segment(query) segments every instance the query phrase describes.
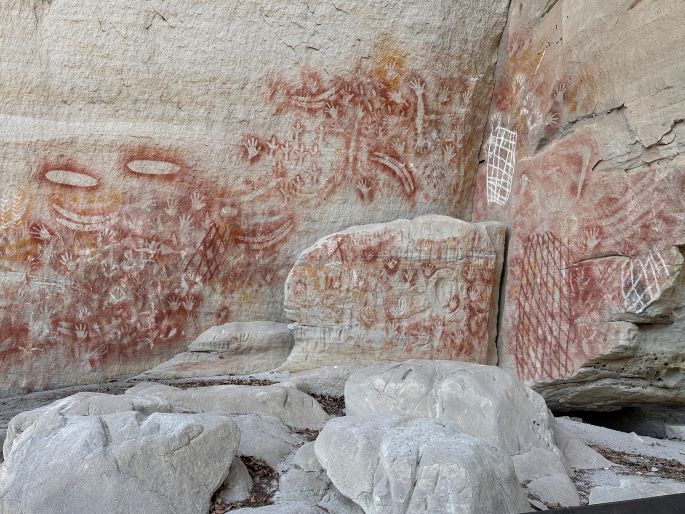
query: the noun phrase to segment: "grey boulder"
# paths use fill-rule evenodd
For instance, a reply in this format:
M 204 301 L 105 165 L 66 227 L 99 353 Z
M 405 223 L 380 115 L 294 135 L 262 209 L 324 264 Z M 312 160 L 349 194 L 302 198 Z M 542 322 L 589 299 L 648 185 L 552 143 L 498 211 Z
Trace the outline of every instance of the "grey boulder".
M 526 511 L 529 504 L 517 480 L 511 459 L 501 450 L 463 432 L 451 421 L 426 418 L 404 420 L 397 415 L 363 417 L 348 416 L 331 420 L 316 439 L 315 448 L 318 459 L 336 488 L 343 494 L 361 506 L 366 514 L 473 513 L 495 512 L 504 514 Z
M 92 392 L 80 392 L 41 407 L 19 413 L 11 419 L 8 425 L 3 452 L 6 460 L 14 440 L 26 429 L 35 423 L 38 418 L 48 413 L 58 413 L 64 415 L 93 416 L 131 411 L 135 411 L 147 416 L 154 412 L 172 412 L 173 408 L 165 401 L 155 398 L 147 398 L 130 395 L 126 396 Z
M 294 465 L 308 472 L 319 472 L 323 470 L 315 454 L 315 442 L 308 442 L 300 447 L 297 451 L 294 457 L 293 462 Z
M 552 506 L 570 507 L 580 505 L 580 496 L 569 476 L 563 462 L 556 453 L 538 448 L 535 448 L 528 452 L 512 457 L 517 477 L 527 490 L 546 504 Z
M 241 435 L 240 445 L 237 454 L 241 456 L 249 456 L 263 461 L 273 468 L 278 468 L 280 463 L 288 456 L 295 453 L 298 447 L 303 441 L 303 437 L 295 433 L 277 418 L 258 414 L 248 414 L 231 416 L 232 420 L 238 425 Z
M 15 430 L 13 439 L 6 447 L 6 460 L 0 469 L 0 512 L 7 514 L 31 513 L 70 514 L 81 512 L 105 512 L 117 514 L 182 512 L 203 514 L 208 511 L 212 495 L 225 480 L 239 443 L 240 434 L 235 423 L 225 416 L 213 414 L 188 414 L 157 412 L 145 413 L 145 409 L 107 412 L 107 402 L 116 404 L 120 399 L 92 401 L 96 414 L 64 412 L 65 401 L 42 409 L 27 422 L 28 416 L 23 417 L 21 432 Z
M 291 428 L 316 430 L 320 429 L 329 417 L 319 404 L 311 397 L 293 388 L 272 386 L 222 385 L 184 389 L 159 384 L 143 382 L 128 390 L 126 394 L 154 398 L 171 403 L 174 407 L 193 412 L 220 412 L 228 414 L 245 414 L 258 413 L 276 417 Z
M 232 462 L 228 476 L 222 485 L 219 494 L 219 498 L 226 503 L 234 503 L 243 501 L 249 498 L 253 485 L 253 481 L 247 468 L 240 458 L 235 457 Z
M 552 426 L 553 417 L 541 396 L 497 367 L 453 361 L 437 361 L 411 360 L 400 364 L 382 365 L 365 368 L 350 376 L 345 387 L 345 400 L 348 415 L 365 416 L 380 414 L 397 414 L 402 416 L 427 417 L 453 421 L 465 432 L 500 448 L 510 455 L 524 453 L 535 447 L 550 450 L 555 450 Z

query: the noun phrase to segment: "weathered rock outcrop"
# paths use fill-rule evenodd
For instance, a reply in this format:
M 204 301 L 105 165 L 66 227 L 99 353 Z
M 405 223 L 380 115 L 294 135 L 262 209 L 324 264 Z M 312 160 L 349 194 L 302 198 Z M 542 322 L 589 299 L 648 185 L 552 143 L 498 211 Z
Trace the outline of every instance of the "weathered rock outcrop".
M 34 425 L 40 417 L 50 413 L 57 413 L 64 416 L 98 416 L 132 411 L 141 413 L 146 416 L 156 412 L 168 413 L 173 412 L 173 407 L 165 401 L 157 398 L 148 398 L 131 395 L 127 396 L 88 392 L 81 392 L 53 402 L 44 406 L 19 413 L 11 419 L 8 425 L 7 432 L 3 447 L 3 453 L 6 458 L 13 443 L 26 429 Z
M 253 512 L 358 514 L 374 512 L 420 513 L 529 511 L 522 488 L 532 504 L 541 508 L 682 491 L 684 486 L 667 478 L 685 459 L 684 443 L 646 438 L 551 417 L 541 397 L 497 367 L 457 362 L 419 360 L 360 369 L 348 379 L 347 402 L 350 411 L 369 415 L 351 415 L 326 421 L 310 397 L 290 387 L 221 386 L 185 390 L 152 384 L 140 384 L 123 395 L 80 393 L 13 417 L 3 451 L 7 460 L 0 465 L 0 514 L 80 512 L 80 500 L 91 510 L 122 512 L 174 512 L 191 504 L 206 513 L 210 496 L 234 502 L 260 491 L 270 491 L 274 505 Z M 325 370 L 305 373 L 317 391 L 336 391 L 342 370 Z M 585 443 L 609 449 L 608 457 L 629 467 L 611 463 Z M 326 422 L 315 443 L 306 440 Z M 276 474 L 264 473 L 264 465 L 272 467 Z M 642 474 L 646 461 L 651 471 Z M 631 471 L 629 462 L 640 462 Z
M 240 445 L 237 451 L 238 456 L 253 457 L 263 461 L 276 470 L 280 463 L 288 456 L 295 453 L 297 447 L 303 443 L 303 437 L 295 433 L 285 424 L 277 418 L 253 412 L 249 414 L 234 415 L 230 418 L 238 425 L 241 435 Z M 255 411 L 260 410 L 255 407 Z
M 188 2 L 184 0 L 117 1 L 75 0 L 46 1 L 12 0 L 0 4 L 0 61 L 7 70 L 0 87 L 0 167 L 4 179 L 0 193 L 0 391 L 52 387 L 137 373 L 169 358 L 207 327 L 233 320 L 280 319 L 284 278 L 301 250 L 320 237 L 353 225 L 439 212 L 462 217 L 468 215 L 477 169 L 478 149 L 492 91 L 497 47 L 506 18 L 507 0 L 430 0 L 310 2 Z
M 153 383 L 141 383 L 128 390 L 126 394 L 159 399 L 183 410 L 195 412 L 222 412 L 226 414 L 261 414 L 278 418 L 285 424 L 293 428 L 319 430 L 329 418 L 316 400 L 296 389 L 276 386 L 221 385 L 184 389 Z
M 188 346 L 188 351 L 178 354 L 171 359 L 140 375 L 140 378 L 151 380 L 164 379 L 168 380 L 201 376 L 242 375 L 273 370 L 285 362 L 293 346 L 292 336 L 287 324 L 283 323 L 258 321 L 256 322 L 234 322 L 210 328 L 204 332 Z
M 348 415 L 363 416 L 386 414 L 396 414 L 402 416 L 429 417 L 451 420 L 465 432 L 501 448 L 510 455 L 520 454 L 535 448 L 551 450 L 555 448 L 552 422 L 553 418 L 542 397 L 497 367 L 458 362 L 413 360 L 394 365 L 382 365 L 365 368 L 351 376 L 345 386 L 345 400 Z
M 579 495 L 569 477 L 573 470 L 565 461 L 563 452 L 555 445 L 554 419 L 541 396 L 499 368 L 462 362 L 413 360 L 399 364 L 367 367 L 352 375 L 346 383 L 345 396 L 347 414 L 351 416 L 397 415 L 408 417 L 422 417 L 448 420 L 464 432 L 500 449 L 514 458 L 515 469 L 520 482 L 536 497 L 551 505 L 575 506 L 580 503 Z M 587 447 L 583 457 L 590 458 L 593 451 Z M 567 447 L 572 441 L 567 437 Z
M 500 364 L 535 386 L 553 407 L 607 409 L 628 404 L 685 402 L 685 338 L 685 284 L 682 249 L 685 244 L 685 123 L 685 87 L 683 65 L 674 56 L 685 51 L 685 40 L 681 37 L 685 5 L 678 0 L 603 2 L 533 0 L 511 3 L 508 25 L 501 44 L 495 92 L 474 202 L 474 220 L 500 220 L 510 228 L 504 307 L 500 337 Z
M 287 387 L 293 387 L 307 394 L 322 395 L 332 397 L 344 397 L 344 392 L 345 384 L 350 375 L 359 370 L 359 366 L 353 366 L 338 365 L 334 366 L 327 366 L 304 371 L 296 373 L 280 381 L 279 385 Z
M 504 228 L 496 223 L 472 224 L 449 217 L 432 215 L 409 220 L 397 220 L 389 223 L 354 227 L 326 236 L 301 254 L 289 275 L 285 287 L 285 313 L 293 321 L 295 346 L 283 368 L 298 370 L 331 364 L 402 360 L 410 358 L 455 359 L 483 363 L 494 363 L 496 359 L 495 343 L 498 294 L 504 243 Z
M 151 513 L 185 512 L 203 514 L 208 511 L 212 495 L 227 476 L 240 439 L 238 428 L 228 417 L 215 414 L 185 414 L 149 411 L 153 403 L 147 399 L 124 398 L 120 400 L 103 395 L 68 399 L 23 416 L 21 432 L 14 431 L 14 438 L 5 443 L 5 461 L 0 468 L 0 510 L 3 514 L 38 513 L 72 514 L 76 512 Z M 121 410 L 127 400 L 133 410 Z M 83 406 L 91 412 L 81 412 Z
M 486 512 L 512 513 L 528 511 L 528 502 L 517 480 L 511 460 L 503 451 L 463 432 L 452 421 L 423 418 L 403 421 L 399 416 L 388 415 L 367 417 L 349 416 L 331 420 L 324 428 L 315 442 L 316 455 L 333 483 L 342 493 L 360 505 L 366 514 L 412 514 L 434 512 L 446 512 L 481 513 Z

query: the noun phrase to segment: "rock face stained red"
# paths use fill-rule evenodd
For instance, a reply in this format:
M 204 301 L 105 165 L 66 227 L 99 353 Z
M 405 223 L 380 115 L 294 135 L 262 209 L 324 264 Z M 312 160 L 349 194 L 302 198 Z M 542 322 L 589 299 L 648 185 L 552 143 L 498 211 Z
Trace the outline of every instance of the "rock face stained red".
M 593 18 L 586 17 L 587 2 L 553 2 L 512 2 L 508 27 L 502 42 L 493 103 L 474 200 L 474 219 L 500 220 L 510 228 L 500 345 L 500 364 L 536 387 L 554 407 L 575 407 L 591 402 L 594 409 L 636 402 L 668 402 L 685 398 L 683 347 L 685 328 L 682 248 L 685 243 L 685 125 L 681 122 L 685 107 L 682 65 L 666 58 L 656 61 L 652 55 L 673 55 L 674 48 L 685 50 L 679 27 L 685 13 L 683 2 L 661 2 L 661 9 L 646 2 L 593 4 Z M 658 34 L 649 27 L 660 26 Z
M 284 279 L 300 252 L 318 238 L 351 226 L 437 212 L 457 216 L 468 214 L 477 171 L 478 149 L 493 87 L 497 45 L 506 20 L 507 0 L 435 0 L 427 10 L 425 0 L 353 2 L 244 2 L 165 0 L 112 2 L 66 0 L 57 2 L 4 1 L 0 7 L 0 61 L 9 68 L 0 89 L 0 394 L 89 382 L 138 373 L 169 358 L 208 327 L 234 321 L 281 320 Z
M 497 313 L 497 305 L 504 241 L 504 227 L 497 223 L 473 224 L 443 216 L 430 215 L 408 220 L 356 227 L 324 237 L 300 256 L 288 277 L 285 288 L 285 313 L 293 322 L 295 345 L 284 367 L 293 371 L 344 362 L 366 362 L 370 360 L 405 360 L 411 358 L 450 359 L 493 364 L 496 360 L 494 342 Z

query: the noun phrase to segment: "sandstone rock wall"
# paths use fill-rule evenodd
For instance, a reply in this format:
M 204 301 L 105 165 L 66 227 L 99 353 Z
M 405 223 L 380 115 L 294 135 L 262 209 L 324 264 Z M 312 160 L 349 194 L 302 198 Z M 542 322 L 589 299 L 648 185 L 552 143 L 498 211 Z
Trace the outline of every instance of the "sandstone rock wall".
M 477 154 L 492 90 L 494 65 L 508 2 L 504 0 L 401 0 L 396 2 L 208 1 L 167 0 L 100 2 L 89 0 L 8 0 L 0 5 L 0 70 L 0 382 L 0 392 L 91 381 L 139 371 L 167 358 L 207 327 L 228 321 L 281 318 L 283 280 L 299 252 L 322 236 L 352 225 L 434 213 L 468 217 L 477 168 Z
M 685 66 L 679 57 L 685 49 L 682 33 L 685 5 L 678 1 L 540 1 L 512 1 L 498 61 L 497 79 L 474 200 L 474 220 L 499 220 L 510 227 L 504 309 L 499 340 L 500 364 L 538 387 L 552 406 L 608 408 L 642 401 L 685 402 L 685 291 L 683 275 L 683 246 L 685 242 L 685 135 Z
M 291 323 L 295 345 L 283 368 L 294 371 L 329 365 L 400 360 L 415 358 L 456 360 L 494 365 L 498 362 L 495 341 L 500 278 L 502 269 L 505 229 L 501 224 L 489 222 L 473 224 L 445 216 L 429 215 L 409 220 L 396 220 L 389 223 L 358 226 L 324 237 L 301 254 L 289 274 L 285 284 L 284 310 Z

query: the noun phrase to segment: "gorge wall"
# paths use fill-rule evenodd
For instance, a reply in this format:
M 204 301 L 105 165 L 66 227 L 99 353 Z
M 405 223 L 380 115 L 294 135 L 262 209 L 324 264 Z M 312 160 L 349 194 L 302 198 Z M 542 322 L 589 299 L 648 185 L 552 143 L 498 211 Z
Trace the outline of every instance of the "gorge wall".
M 438 354 L 424 340 L 426 324 L 398 323 L 413 342 L 415 356 L 465 355 L 476 361 L 493 362 L 495 327 L 499 365 L 537 387 L 552 407 L 610 409 L 641 402 L 685 404 L 685 256 L 685 86 L 684 41 L 685 5 L 678 0 L 430 0 L 308 2 L 304 0 L 266 2 L 153 0 L 147 1 L 11 0 L 0 5 L 0 177 L 0 394 L 106 380 L 143 371 L 177 353 L 206 328 L 231 321 L 283 320 L 283 286 L 300 253 L 325 237 L 356 225 L 434 214 L 503 223 L 508 233 L 497 328 L 492 309 L 467 318 L 488 320 L 471 332 L 487 331 L 488 347 L 453 353 L 458 337 L 444 337 Z M 415 283 L 396 306 L 381 305 L 373 320 L 363 304 L 355 316 L 374 328 L 384 316 L 399 318 L 414 303 Z M 368 268 L 339 261 L 359 282 L 395 271 L 396 262 L 380 262 L 380 249 Z M 454 335 L 467 306 L 440 313 Z M 428 261 L 415 274 L 427 292 L 436 284 Z M 302 276 L 313 283 L 333 252 Z M 383 286 L 400 299 L 401 273 Z M 337 293 L 323 281 L 317 292 L 334 302 Z M 451 284 L 437 294 L 449 307 L 454 292 Z M 385 251 L 416 260 L 409 246 Z M 396 358 L 403 348 L 391 347 L 386 354 Z M 498 277 L 482 281 L 500 286 Z
M 11 0 L 0 5 L 0 64 L 0 176 L 0 389 L 3 393 L 83 382 L 95 382 L 140 371 L 175 354 L 205 328 L 228 321 L 282 319 L 283 281 L 300 251 L 321 237 L 352 225 L 434 213 L 469 218 L 479 150 L 492 92 L 497 49 L 507 14 L 507 0 L 403 0 L 398 2 L 210 1 L 165 0 L 103 2 L 75 0 Z
M 506 282 L 499 339 L 500 364 L 536 386 L 552 406 L 608 408 L 642 402 L 683 403 L 685 336 L 683 249 L 685 242 L 685 123 L 685 68 L 678 56 L 685 50 L 682 29 L 685 5 L 676 1 L 633 1 L 598 2 L 562 1 L 513 1 L 500 49 L 497 76 L 474 202 L 474 219 L 503 221 L 510 228 Z

